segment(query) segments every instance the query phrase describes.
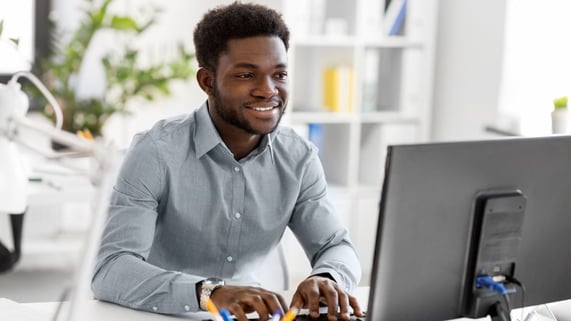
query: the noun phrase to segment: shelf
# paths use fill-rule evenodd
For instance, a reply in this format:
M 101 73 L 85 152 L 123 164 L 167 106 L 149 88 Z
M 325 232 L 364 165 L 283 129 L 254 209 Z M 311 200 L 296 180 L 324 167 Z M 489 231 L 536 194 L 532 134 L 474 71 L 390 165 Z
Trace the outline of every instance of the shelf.
M 399 112 L 391 111 L 379 111 L 377 112 L 362 112 L 359 116 L 361 123 L 384 123 L 407 124 L 417 124 L 421 122 L 418 116 L 405 115 Z
M 415 143 L 428 140 L 430 132 L 434 50 L 438 0 L 408 0 L 406 16 L 403 27 L 396 36 L 388 36 L 383 32 L 385 0 L 309 0 L 300 2 L 287 1 L 289 19 L 294 25 L 290 48 L 291 94 L 288 108 L 283 120 L 317 146 L 334 206 L 348 225 L 365 266 L 372 261 L 372 251 L 388 145 Z
M 339 124 L 350 123 L 354 121 L 358 118 L 357 114 L 352 112 L 300 112 L 296 111 L 289 114 L 287 119 L 293 123 L 324 123 Z
M 297 39 L 292 43 L 298 47 L 346 47 L 350 48 L 358 46 L 383 49 L 381 48 L 394 49 L 421 49 L 425 47 L 424 42 L 416 40 L 411 40 L 405 37 L 400 36 L 384 37 L 377 39 L 367 39 L 363 40 L 350 36 L 309 36 Z
M 390 37 L 384 37 L 380 39 L 365 40 L 363 44 L 366 47 L 383 49 L 381 48 L 397 49 L 401 48 L 406 49 L 421 49 L 425 47 L 424 43 L 420 41 L 412 41 L 405 37 L 397 36 Z
M 306 36 L 308 37 L 303 37 L 294 40 L 293 44 L 296 46 L 319 47 L 353 47 L 358 44 L 355 37 L 349 36 Z

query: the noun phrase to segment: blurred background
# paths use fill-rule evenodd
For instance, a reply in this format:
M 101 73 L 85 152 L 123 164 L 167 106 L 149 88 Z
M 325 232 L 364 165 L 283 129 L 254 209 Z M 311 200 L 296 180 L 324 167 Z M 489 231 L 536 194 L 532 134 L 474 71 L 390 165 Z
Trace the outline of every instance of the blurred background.
M 489 139 L 507 136 L 549 135 L 553 133 L 552 116 L 554 100 L 571 94 L 571 43 L 567 32 L 571 29 L 571 2 L 554 0 L 535 1 L 527 0 L 267 0 L 257 1 L 282 12 L 293 33 L 289 52 L 292 95 L 284 122 L 317 144 L 338 213 L 346 221 L 363 262 L 363 285 L 368 285 L 386 146 L 390 144 L 456 140 Z M 192 111 L 206 99 L 193 78 L 197 64 L 192 58 L 192 34 L 196 23 L 208 9 L 232 1 L 120 0 L 107 1 L 67 0 L 0 0 L 0 83 L 6 83 L 18 70 L 29 70 L 42 79 L 66 109 L 85 108 L 85 112 L 73 115 L 74 119 L 68 130 L 74 132 L 89 129 L 90 133 L 112 140 L 122 149 L 128 146 L 133 135 L 163 118 Z M 70 172 L 57 164 L 48 164 L 36 155 L 24 151 L 33 179 L 24 222 L 21 258 L 12 270 L 0 274 L 0 295 L 20 302 L 56 301 L 71 280 L 71 275 L 82 252 L 82 242 L 89 227 L 89 209 L 94 189 L 85 177 Z M 291 287 L 306 276 L 309 266 L 291 234 L 286 234 L 283 244 L 288 262 Z M 32 109 L 27 116 L 48 123 L 53 115 L 39 96 L 29 91 Z M 8 216 L 0 213 L 0 239 L 9 248 L 14 246 Z M 97 27 L 85 11 L 104 13 L 107 18 Z M 47 138 L 31 135 L 29 139 L 33 144 L 53 147 Z M 79 31 L 92 31 L 91 37 L 81 38 Z M 65 99 L 65 90 L 72 90 L 72 98 Z

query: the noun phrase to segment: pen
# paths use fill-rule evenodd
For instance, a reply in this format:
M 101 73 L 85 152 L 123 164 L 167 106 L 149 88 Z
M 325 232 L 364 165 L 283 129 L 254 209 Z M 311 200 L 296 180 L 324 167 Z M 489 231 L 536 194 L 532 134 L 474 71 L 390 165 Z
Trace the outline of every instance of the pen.
M 299 310 L 295 307 L 292 307 L 285 315 L 282 321 L 293 321 L 293 320 L 296 316 Z
M 221 316 L 217 308 L 214 304 L 210 299 L 207 299 L 206 304 L 206 306 L 208 310 L 211 314 L 213 314 L 215 320 L 218 321 L 224 321 Z
M 280 321 L 280 319 L 281 313 L 278 311 L 276 311 L 273 315 L 270 321 Z
M 229 311 L 223 308 L 219 311 L 221 316 L 224 321 L 233 321 L 229 312 Z

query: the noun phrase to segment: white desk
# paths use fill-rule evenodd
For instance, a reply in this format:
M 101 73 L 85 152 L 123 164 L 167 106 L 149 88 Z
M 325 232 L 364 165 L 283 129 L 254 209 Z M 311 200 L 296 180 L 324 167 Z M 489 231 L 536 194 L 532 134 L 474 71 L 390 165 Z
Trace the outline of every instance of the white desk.
M 82 313 L 82 321 L 98 321 L 102 320 L 107 321 L 128 321 L 132 320 L 141 321 L 194 320 L 188 316 L 169 316 L 139 311 L 119 306 L 114 304 L 93 300 L 87 300 L 83 302 Z M 5 299 L 0 299 L 0 313 L 2 320 L 19 321 L 50 321 L 57 307 L 58 303 L 18 303 Z M 571 300 L 567 300 L 548 304 L 559 321 L 571 321 Z M 357 290 L 356 295 L 364 310 L 367 306 L 368 287 L 362 287 Z M 521 315 L 519 308 L 512 312 L 512 320 L 519 320 Z M 283 292 L 284 297 L 287 299 L 291 298 L 293 291 Z M 473 319 L 462 318 L 455 321 L 465 321 L 469 320 L 474 321 Z M 524 313 L 531 311 L 531 308 L 525 308 Z M 489 320 L 489 318 L 477 319 L 480 320 Z

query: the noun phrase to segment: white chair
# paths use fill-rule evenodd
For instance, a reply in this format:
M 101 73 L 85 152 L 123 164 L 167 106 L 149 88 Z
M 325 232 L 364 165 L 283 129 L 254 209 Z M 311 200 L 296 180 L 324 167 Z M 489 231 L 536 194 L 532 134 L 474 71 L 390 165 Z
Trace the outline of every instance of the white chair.
M 289 274 L 284 251 L 281 241 L 276 248 L 270 253 L 266 260 L 262 269 L 261 284 L 266 289 L 274 291 L 285 291 L 289 289 Z

